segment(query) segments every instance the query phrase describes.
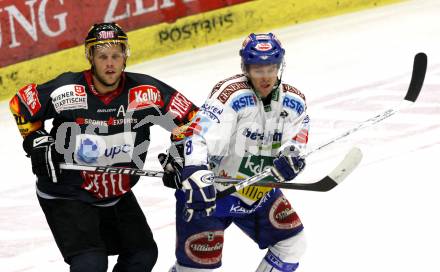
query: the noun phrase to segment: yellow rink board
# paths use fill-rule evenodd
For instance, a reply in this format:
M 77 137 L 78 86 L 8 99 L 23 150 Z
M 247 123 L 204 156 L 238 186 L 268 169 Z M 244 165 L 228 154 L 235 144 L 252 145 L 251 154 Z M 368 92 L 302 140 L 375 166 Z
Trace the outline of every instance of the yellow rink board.
M 251 32 L 262 32 L 289 25 L 301 23 L 322 18 L 403 1 L 401 0 L 256 0 L 220 9 L 182 18 L 171 24 L 164 23 L 132 31 L 128 33 L 131 52 L 128 65 L 134 64 L 155 58 L 236 38 L 243 37 Z M 80 71 L 89 67 L 89 63 L 85 60 L 83 45 L 8 66 L 0 69 L 0 100 L 8 99 L 22 86 L 29 83 L 43 83 L 66 71 Z

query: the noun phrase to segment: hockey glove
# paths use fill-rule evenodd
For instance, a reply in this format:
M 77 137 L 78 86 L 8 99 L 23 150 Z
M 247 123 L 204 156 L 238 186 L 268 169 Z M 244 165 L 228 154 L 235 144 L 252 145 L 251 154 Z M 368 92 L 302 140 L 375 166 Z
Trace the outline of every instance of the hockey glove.
M 55 183 L 58 182 L 60 171 L 59 164 L 62 160 L 62 155 L 58 153 L 55 149 L 55 142 L 53 137 L 49 135 L 45 130 L 39 130 L 32 133 L 25 138 L 23 142 L 23 147 L 28 156 L 31 158 L 32 170 L 34 174 L 40 177 L 47 177 Z
M 173 143 L 167 151 L 167 154 L 161 152 L 158 156 L 158 159 L 162 166 L 164 170 L 164 174 L 162 178 L 163 184 L 167 187 L 174 188 L 174 189 L 182 187 L 181 174 L 183 166 L 183 144 Z
M 193 219 L 198 219 L 210 216 L 214 213 L 216 206 L 216 190 L 214 184 L 214 175 L 212 171 L 207 170 L 207 166 L 188 166 L 183 168 L 182 177 L 185 178 L 186 176 L 190 176 L 182 182 L 182 187 L 185 194 L 184 219 L 187 222 Z
M 273 160 L 273 166 L 271 169 L 272 175 L 280 182 L 284 182 L 289 181 L 295 178 L 305 167 L 305 160 L 299 155 L 299 151 L 296 147 L 292 145 L 278 155 L 278 157 Z

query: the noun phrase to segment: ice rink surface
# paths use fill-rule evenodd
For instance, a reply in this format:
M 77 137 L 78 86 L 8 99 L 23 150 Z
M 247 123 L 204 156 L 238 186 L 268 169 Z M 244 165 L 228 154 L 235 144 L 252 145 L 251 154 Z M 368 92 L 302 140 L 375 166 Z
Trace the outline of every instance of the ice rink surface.
M 369 272 L 373 271 L 426 272 L 440 271 L 438 259 L 440 240 L 440 196 L 439 162 L 440 152 L 440 0 L 418 0 L 273 30 L 285 46 L 287 67 L 284 73 L 284 79 L 305 93 L 312 122 L 309 145 L 316 146 L 369 118 L 398 104 L 405 94 L 409 83 L 414 55 L 424 51 L 428 56 L 428 71 L 422 92 L 416 104 L 374 127 L 361 131 L 309 157 L 307 169 L 297 178 L 297 182 L 311 182 L 327 173 L 351 146 L 356 145 L 363 150 L 364 158 L 357 170 L 335 189 L 326 193 L 294 191 L 284 191 L 302 219 L 308 239 L 308 249 L 297 271 L 317 272 L 324 271 Z M 68 271 L 54 242 L 36 198 L 30 163 L 21 148 L 21 138 L 5 102 L 0 107 L 1 138 L 0 227 L 0 271 L 28 272 L 41 271 Z M 152 75 L 176 88 L 198 105 L 202 103 L 215 83 L 240 71 L 239 49 L 243 38 L 132 66 L 127 69 Z M 159 180 L 143 178 L 134 190 L 151 226 L 159 248 L 159 258 L 153 272 L 166 272 L 174 261 L 174 202 L 173 191 L 162 186 Z M 254 271 L 264 254 L 235 225 L 226 230 L 222 269 L 218 271 Z M 156 158 L 157 153 L 165 150 L 167 133 L 159 128 L 152 130 L 152 142 L 146 168 L 161 170 Z M 110 266 L 116 261 L 111 257 Z

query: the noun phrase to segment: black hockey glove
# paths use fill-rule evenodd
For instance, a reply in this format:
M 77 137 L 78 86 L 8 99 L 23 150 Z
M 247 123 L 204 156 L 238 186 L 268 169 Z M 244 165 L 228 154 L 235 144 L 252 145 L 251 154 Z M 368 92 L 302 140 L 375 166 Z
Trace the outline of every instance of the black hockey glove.
M 167 187 L 177 189 L 182 187 L 181 174 L 182 169 L 184 164 L 183 147 L 183 143 L 173 143 L 167 151 L 167 154 L 161 152 L 158 156 L 158 159 L 162 166 L 165 172 L 162 178 L 163 184 Z
M 284 182 L 289 181 L 295 178 L 305 167 L 305 162 L 304 158 L 300 156 L 299 151 L 296 147 L 292 145 L 292 146 L 288 147 L 278 155 L 278 157 L 273 160 L 273 166 L 271 169 L 272 175 L 280 182 Z
M 45 130 L 39 130 L 32 133 L 25 138 L 23 142 L 23 147 L 28 156 L 31 158 L 32 170 L 34 174 L 40 177 L 47 177 L 53 181 L 54 183 L 58 182 L 59 178 L 60 171 L 59 164 L 62 160 L 62 155 L 58 153 L 55 149 L 55 142 L 53 137 L 49 135 Z

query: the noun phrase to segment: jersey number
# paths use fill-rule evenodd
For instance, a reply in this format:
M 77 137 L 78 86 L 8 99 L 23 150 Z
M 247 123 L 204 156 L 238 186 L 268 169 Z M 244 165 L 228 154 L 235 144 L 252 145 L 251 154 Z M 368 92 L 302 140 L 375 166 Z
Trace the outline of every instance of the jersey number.
M 186 144 L 186 155 L 190 155 L 192 152 L 193 151 L 192 140 L 187 140 L 185 146 Z

